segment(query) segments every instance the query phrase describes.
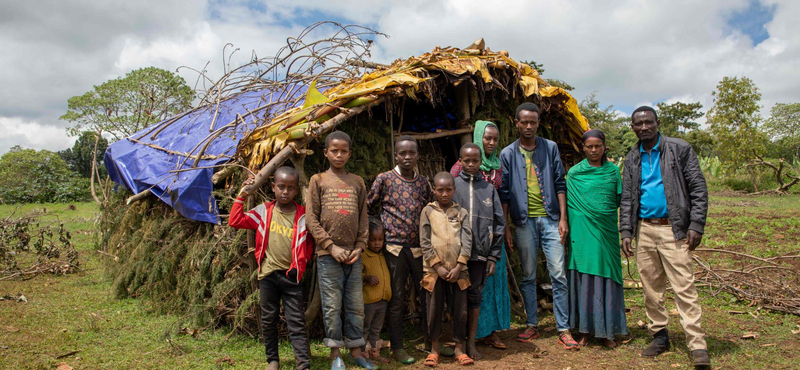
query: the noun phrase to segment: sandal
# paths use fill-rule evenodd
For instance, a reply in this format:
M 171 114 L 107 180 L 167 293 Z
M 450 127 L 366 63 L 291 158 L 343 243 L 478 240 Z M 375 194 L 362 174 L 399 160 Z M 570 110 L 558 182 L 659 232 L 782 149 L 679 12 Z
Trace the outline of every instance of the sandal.
M 464 366 L 470 365 L 474 364 L 474 360 L 467 355 L 462 353 L 462 354 L 455 356 L 455 360 L 459 365 Z
M 439 361 L 439 355 L 437 354 L 432 353 L 428 355 L 424 361 L 424 366 L 432 367 L 436 367 L 438 365 Z
M 482 340 L 483 344 L 497 349 L 501 349 L 504 350 L 508 348 L 505 344 L 499 341 L 496 341 L 487 337 Z

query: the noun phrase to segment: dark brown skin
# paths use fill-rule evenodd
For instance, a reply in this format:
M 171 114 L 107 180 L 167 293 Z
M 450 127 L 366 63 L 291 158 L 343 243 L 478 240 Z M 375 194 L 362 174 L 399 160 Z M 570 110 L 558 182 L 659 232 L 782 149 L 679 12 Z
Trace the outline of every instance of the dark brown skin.
M 352 152 L 350 146 L 345 140 L 334 139 L 329 142 L 327 146 L 323 151 L 325 156 L 331 165 L 327 172 L 339 176 L 348 173 L 344 168 L 350 157 Z M 349 252 L 335 244 L 330 247 L 331 256 L 339 263 L 352 264 L 356 262 L 362 251 L 360 247 Z
M 486 126 L 484 133 L 483 140 L 482 138 L 484 152 L 487 157 L 493 154 L 496 149 L 499 142 L 499 131 L 496 127 L 492 126 Z
M 660 120 L 656 119 L 653 113 L 648 111 L 642 111 L 633 115 L 631 126 L 633 131 L 641 142 L 644 150 L 648 152 L 658 143 L 660 123 Z M 702 234 L 690 229 L 687 234 L 687 241 L 689 251 L 694 251 L 702 240 Z M 632 238 L 622 238 L 622 249 L 624 255 L 629 257 L 633 255 Z
M 583 150 L 587 158 L 589 164 L 594 167 L 602 167 L 602 158 L 605 152 L 606 147 L 604 143 L 601 139 L 597 138 L 588 138 L 583 144 Z
M 272 185 L 272 189 L 276 197 L 277 206 L 281 212 L 291 212 L 296 209 L 293 201 L 299 191 L 298 176 L 294 176 L 286 173 L 280 173 L 276 175 Z
M 539 113 L 525 110 L 522 110 L 514 122 L 520 133 L 520 145 L 524 150 L 533 151 L 536 147 L 536 135 L 539 125 Z M 559 231 L 561 244 L 564 245 L 569 232 L 569 227 L 567 219 L 567 209 L 566 194 L 562 193 L 557 194 L 560 210 Z M 505 233 L 506 244 L 510 252 L 514 252 L 514 247 L 513 236 L 510 231 L 510 222 L 507 222 Z M 503 204 L 503 209 L 506 220 L 508 221 L 509 217 L 507 204 Z
M 415 142 L 406 140 L 398 142 L 395 147 L 395 162 L 399 168 L 400 176 L 406 179 L 413 179 L 415 174 L 414 169 L 419 158 L 418 148 Z
M 384 230 L 380 228 L 376 229 L 370 229 L 367 247 L 369 250 L 375 253 L 379 253 L 383 249 L 384 239 Z M 373 275 L 365 275 L 363 280 L 364 282 L 373 286 L 377 285 L 381 282 L 378 277 Z
M 465 148 L 461 150 L 461 156 L 460 161 L 462 165 L 462 171 L 470 175 L 474 175 L 478 173 L 482 161 L 480 149 L 474 148 Z M 496 265 L 495 261 L 488 261 L 486 270 L 487 276 L 491 276 L 494 274 Z

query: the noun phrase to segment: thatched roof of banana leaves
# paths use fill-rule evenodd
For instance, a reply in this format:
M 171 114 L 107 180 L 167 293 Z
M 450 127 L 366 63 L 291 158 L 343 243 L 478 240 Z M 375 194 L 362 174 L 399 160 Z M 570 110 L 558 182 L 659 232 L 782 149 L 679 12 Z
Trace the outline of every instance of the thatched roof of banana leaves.
M 589 128 L 587 119 L 579 112 L 577 102 L 565 89 L 548 84 L 530 65 L 513 60 L 506 51 L 495 52 L 484 47 L 482 39 L 467 48 L 439 47 L 428 53 L 397 60 L 388 66 L 375 65 L 375 70 L 358 78 L 350 78 L 322 92 L 316 89 L 315 83 L 311 82 L 303 105 L 286 111 L 252 131 L 239 142 L 236 155 L 245 161 L 250 168 L 256 170 L 262 168 L 275 158 L 277 154 L 291 146 L 291 150 L 296 150 L 331 130 L 339 123 L 381 103 L 402 97 L 428 102 L 434 106 L 441 102 L 447 84 L 455 85 L 466 83 L 472 87 L 469 96 L 473 106 L 479 104 L 486 91 L 500 90 L 510 97 L 521 98 L 537 97 L 544 113 L 554 118 L 546 121 L 555 122 L 563 127 L 553 137 L 558 143 L 571 146 L 578 152 L 582 134 Z M 282 163 L 285 158 L 280 157 L 275 161 Z

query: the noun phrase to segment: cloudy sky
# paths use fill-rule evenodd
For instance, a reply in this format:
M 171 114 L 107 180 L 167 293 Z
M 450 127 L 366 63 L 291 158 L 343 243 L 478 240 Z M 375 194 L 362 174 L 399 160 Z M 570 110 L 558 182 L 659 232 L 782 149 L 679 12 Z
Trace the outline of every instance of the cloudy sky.
M 409 0 L 399 1 L 366 0 L 296 0 L 210 1 L 201 0 L 111 1 L 62 0 L 17 1 L 0 0 L 0 131 L 0 155 L 14 145 L 38 149 L 60 150 L 71 146 L 74 139 L 66 135 L 67 122 L 57 120 L 66 111 L 68 98 L 89 91 L 92 87 L 141 67 L 154 66 L 174 71 L 181 66 L 200 68 L 210 61 L 209 72 L 222 71 L 222 48 L 227 42 L 242 50 L 234 64 L 248 58 L 253 50 L 260 56 L 273 55 L 289 36 L 296 36 L 303 28 L 319 19 L 369 26 L 390 36 L 376 39 L 373 60 L 385 62 L 426 52 L 437 46 L 465 47 L 481 36 L 492 50 L 509 50 L 511 58 L 537 61 L 545 66 L 544 77 L 561 79 L 576 87 L 574 94 L 579 101 L 594 91 L 603 106 L 611 105 L 627 114 L 639 105 L 667 101 L 702 102 L 705 111 L 712 104 L 711 93 L 723 76 L 746 76 L 752 78 L 763 93 L 764 115 L 775 102 L 800 102 L 800 67 L 800 26 L 795 16 L 800 13 L 800 0 L 735 0 L 521 1 Z M 188 82 L 197 78 L 187 70 L 181 71 Z

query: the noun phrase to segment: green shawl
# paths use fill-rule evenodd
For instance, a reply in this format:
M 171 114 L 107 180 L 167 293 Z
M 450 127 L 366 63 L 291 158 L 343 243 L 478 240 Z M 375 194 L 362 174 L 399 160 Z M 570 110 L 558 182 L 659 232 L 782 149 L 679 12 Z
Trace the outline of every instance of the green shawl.
M 473 142 L 480 147 L 482 154 L 482 162 L 480 168 L 481 171 L 488 172 L 492 170 L 500 169 L 501 165 L 498 155 L 498 151 L 499 147 L 487 158 L 483 145 L 483 138 L 486 127 L 490 125 L 495 127 L 499 133 L 499 128 L 493 122 L 478 120 L 475 124 L 475 128 L 473 134 Z
M 622 273 L 620 251 L 620 242 L 617 221 L 621 189 L 621 177 L 618 167 L 611 162 L 605 161 L 601 167 L 592 167 L 585 159 L 570 169 L 566 179 L 567 187 L 567 203 L 570 227 L 571 247 L 569 257 L 568 268 L 579 272 L 613 279 L 617 283 L 622 284 Z

